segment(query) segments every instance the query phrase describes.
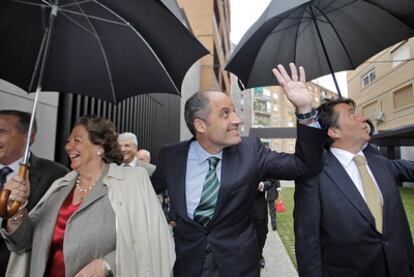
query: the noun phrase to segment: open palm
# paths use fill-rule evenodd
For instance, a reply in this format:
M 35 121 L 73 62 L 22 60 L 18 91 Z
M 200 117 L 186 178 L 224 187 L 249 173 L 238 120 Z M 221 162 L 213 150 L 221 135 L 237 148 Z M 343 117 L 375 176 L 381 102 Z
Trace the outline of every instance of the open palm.
M 290 63 L 291 77 L 282 65 L 278 65 L 277 68 L 273 69 L 273 74 L 274 74 L 288 99 L 296 108 L 298 113 L 307 113 L 311 111 L 312 107 L 312 93 L 308 89 L 305 82 L 306 82 L 305 72 L 303 67 L 299 67 L 299 77 L 298 75 L 298 71 L 295 64 Z

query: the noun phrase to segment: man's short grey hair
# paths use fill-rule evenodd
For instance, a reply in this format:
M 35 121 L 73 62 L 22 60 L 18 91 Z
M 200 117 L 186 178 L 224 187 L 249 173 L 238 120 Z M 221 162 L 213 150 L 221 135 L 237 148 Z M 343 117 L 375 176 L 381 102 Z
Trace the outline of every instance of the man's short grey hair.
M 120 140 L 131 140 L 132 143 L 136 146 L 138 146 L 137 138 L 135 134 L 130 132 L 126 132 L 119 134 L 118 138 L 118 142 Z
M 184 115 L 186 124 L 189 130 L 195 137 L 196 133 L 194 125 L 194 120 L 198 118 L 206 121 L 210 111 L 208 94 L 214 90 L 210 90 L 208 91 L 201 91 L 197 92 L 193 95 L 186 101 L 185 106 Z

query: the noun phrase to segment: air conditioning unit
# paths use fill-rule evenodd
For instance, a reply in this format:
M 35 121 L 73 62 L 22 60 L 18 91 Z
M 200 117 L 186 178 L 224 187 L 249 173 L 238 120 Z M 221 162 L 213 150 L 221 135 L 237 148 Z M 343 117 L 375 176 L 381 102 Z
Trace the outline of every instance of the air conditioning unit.
M 384 120 L 384 112 L 382 111 L 377 111 L 373 113 L 372 118 L 374 120 L 378 122 L 383 122 Z

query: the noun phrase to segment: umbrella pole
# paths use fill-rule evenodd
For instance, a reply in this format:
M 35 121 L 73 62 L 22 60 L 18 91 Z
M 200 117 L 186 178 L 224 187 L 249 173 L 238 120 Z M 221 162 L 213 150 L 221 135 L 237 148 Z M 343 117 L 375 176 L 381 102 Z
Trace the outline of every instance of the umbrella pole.
M 47 58 L 48 51 L 50 43 L 50 39 L 53 28 L 55 18 L 56 18 L 58 10 L 58 0 L 57 0 L 53 6 L 49 19 L 49 23 L 45 30 L 46 43 L 41 46 L 39 53 L 39 58 L 41 58 L 41 63 L 39 72 L 38 83 L 36 91 L 35 96 L 29 127 L 27 134 L 24 156 L 23 161 L 20 165 L 18 175 L 25 179 L 27 175 L 28 168 L 29 162 L 29 151 L 33 129 L 34 122 L 37 105 L 39 100 L 39 96 L 42 89 L 42 83 L 44 75 L 44 70 Z M 9 218 L 13 216 L 18 210 L 20 203 L 14 201 L 9 208 L 8 206 L 10 190 L 4 188 L 0 193 L 0 217 L 5 218 Z M 34 76 L 37 71 L 35 67 Z
M 341 92 L 338 84 L 337 81 L 329 56 L 320 31 L 317 20 L 313 12 L 313 10 L 314 9 L 310 8 L 312 16 L 312 19 L 314 23 L 315 27 L 317 31 L 318 36 L 321 43 L 324 54 L 328 64 L 329 69 L 333 78 L 335 86 L 337 90 L 339 97 L 342 98 Z

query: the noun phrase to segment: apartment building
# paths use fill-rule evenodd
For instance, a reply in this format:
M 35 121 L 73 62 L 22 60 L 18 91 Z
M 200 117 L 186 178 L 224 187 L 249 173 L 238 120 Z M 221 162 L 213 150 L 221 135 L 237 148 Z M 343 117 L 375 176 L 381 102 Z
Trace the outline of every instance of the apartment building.
M 259 87 L 242 91 L 234 85 L 232 95 L 236 111 L 240 117 L 241 123 L 240 130 L 242 135 L 248 136 L 251 128 L 277 128 L 296 127 L 296 122 L 295 109 L 285 96 L 280 86 L 264 87 Z M 262 138 L 262 142 L 267 145 L 273 150 L 293 153 L 295 149 L 295 139 L 280 139 Z M 337 94 L 313 82 L 308 82 L 308 88 L 313 94 L 313 105 L 318 106 L 323 99 L 337 97 Z M 233 83 L 236 79 L 233 74 Z
M 414 39 L 410 39 L 399 43 L 377 54 L 364 63 L 355 70 L 348 72 L 348 81 L 349 97 L 355 100 L 360 111 L 375 123 L 377 130 L 387 130 L 412 124 L 414 124 L 414 91 L 413 87 L 414 81 L 414 63 L 413 59 L 414 49 Z
M 404 128 L 414 125 L 414 91 L 413 87 L 414 83 L 414 37 L 396 44 L 388 48 L 377 54 L 361 65 L 353 71 L 348 72 L 347 80 L 348 80 L 349 97 L 356 101 L 358 108 L 364 115 L 372 120 L 375 125 L 377 130 L 381 132 Z M 394 145 L 390 145 L 387 150 L 390 157 L 399 157 L 411 159 L 414 158 L 414 147 L 398 147 L 397 143 Z M 407 145 L 411 144 L 408 139 L 403 144 Z
M 191 28 L 193 33 L 211 53 L 201 59 L 200 82 L 200 88 L 204 90 L 207 89 L 218 89 L 230 94 L 231 90 L 230 75 L 224 68 L 230 55 L 230 41 L 229 37 L 230 29 L 230 5 L 229 0 L 178 0 L 178 4 L 183 10 Z

